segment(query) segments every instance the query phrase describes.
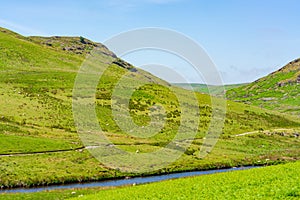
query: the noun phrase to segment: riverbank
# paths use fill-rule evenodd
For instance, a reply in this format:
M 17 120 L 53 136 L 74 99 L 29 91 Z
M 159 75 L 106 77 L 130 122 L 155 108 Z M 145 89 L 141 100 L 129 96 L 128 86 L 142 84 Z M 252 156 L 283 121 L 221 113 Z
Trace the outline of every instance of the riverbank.
M 300 165 L 300 161 L 297 162 L 264 167 L 256 169 L 252 169 L 207 175 L 196 177 L 192 177 L 163 181 L 158 183 L 154 183 L 142 185 L 116 187 L 76 189 L 67 189 L 30 193 L 18 193 L 0 194 L 0 200 L 30 200 L 34 199 L 53 200 L 59 200 L 72 198 L 76 197 L 80 199 L 110 199 L 114 196 L 114 199 L 141 199 L 146 198 L 151 199 L 155 198 L 166 199 L 175 199 L 179 197 L 183 199 L 208 199 L 217 196 L 221 196 L 227 199 L 274 199 L 295 198 L 300 197 L 300 190 L 298 184 Z
M 222 169 L 218 169 L 202 171 L 195 171 L 175 173 L 150 176 L 138 177 L 127 177 L 124 179 L 106 180 L 94 182 L 80 183 L 67 184 L 48 186 L 32 188 L 24 188 L 4 189 L 0 190 L 0 194 L 5 193 L 31 193 L 35 192 L 48 191 L 64 189 L 79 189 L 97 187 L 117 187 L 129 185 L 136 185 L 156 182 L 173 179 L 195 176 L 212 174 L 226 172 L 241 170 L 245 170 L 253 168 L 257 168 L 259 166 L 247 166 L 245 167 L 237 167 Z
M 95 194 L 78 197 L 73 199 L 96 200 L 100 200 L 120 199 L 124 200 L 139 199 L 190 199 L 214 199 L 218 198 L 225 199 L 273 199 L 299 199 L 300 197 L 299 177 L 300 171 L 300 162 L 295 162 L 282 165 L 272 166 L 261 168 L 209 175 L 189 178 L 185 178 L 160 182 L 151 184 L 141 185 L 133 187 L 126 187 L 106 190 L 102 190 Z

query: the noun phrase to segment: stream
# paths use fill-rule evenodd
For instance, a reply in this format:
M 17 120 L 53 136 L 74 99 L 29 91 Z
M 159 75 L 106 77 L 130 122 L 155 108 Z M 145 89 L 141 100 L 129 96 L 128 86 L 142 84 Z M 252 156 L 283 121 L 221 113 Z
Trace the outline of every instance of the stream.
M 257 168 L 257 166 L 249 166 L 245 167 L 239 167 L 235 168 L 221 169 L 202 171 L 197 171 L 185 172 L 166 174 L 158 175 L 143 177 L 134 177 L 126 179 L 106 180 L 92 182 L 82 183 L 78 183 L 66 184 L 58 185 L 44 186 L 29 188 L 22 188 L 2 189 L 1 188 L 0 193 L 30 193 L 34 192 L 47 191 L 61 189 L 78 189 L 82 188 L 101 187 L 109 187 L 129 185 L 135 185 L 148 183 L 157 182 L 165 180 L 181 178 L 188 177 L 203 175 L 212 174 L 223 172 L 227 172 L 239 170 L 244 170 L 253 168 Z

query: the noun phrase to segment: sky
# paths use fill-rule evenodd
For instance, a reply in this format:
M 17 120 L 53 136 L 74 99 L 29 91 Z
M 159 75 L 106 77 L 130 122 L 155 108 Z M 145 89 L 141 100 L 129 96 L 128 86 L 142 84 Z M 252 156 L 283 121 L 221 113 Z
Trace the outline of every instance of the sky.
M 276 70 L 300 56 L 300 16 L 299 11 L 300 1 L 296 0 L 112 0 L 108 1 L 96 0 L 80 0 L 76 1 L 72 0 L 49 1 L 31 0 L 23 1 L 11 0 L 1 2 L 0 26 L 7 28 L 26 36 L 32 35 L 53 36 L 51 35 L 82 36 L 98 42 L 103 42 L 120 33 L 135 29 L 149 27 L 155 27 L 173 30 L 185 35 L 199 44 L 215 64 L 225 84 L 251 82 Z M 195 78 L 186 63 L 178 61 L 178 58 L 172 59 L 170 55 L 166 55 L 165 61 L 169 62 L 169 67 L 185 75 L 189 82 L 202 82 L 197 78 Z M 123 58 L 136 66 L 143 65 L 143 56 L 148 58 L 144 63 L 149 63 L 149 57 L 154 59 L 163 55 L 156 52 L 145 56 L 148 51 L 134 55 L 128 55 Z M 155 63 L 162 61 L 160 57 Z M 156 74 L 155 69 L 152 73 Z

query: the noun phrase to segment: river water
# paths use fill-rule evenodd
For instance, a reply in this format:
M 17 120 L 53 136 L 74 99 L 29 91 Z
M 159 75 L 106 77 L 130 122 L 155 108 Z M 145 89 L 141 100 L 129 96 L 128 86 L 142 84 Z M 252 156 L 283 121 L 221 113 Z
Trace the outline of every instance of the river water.
M 81 188 L 102 187 L 122 186 L 127 185 L 135 185 L 147 183 L 157 182 L 165 180 L 181 178 L 188 177 L 203 175 L 209 174 L 213 174 L 223 172 L 227 172 L 239 170 L 243 170 L 253 168 L 257 168 L 254 166 L 249 166 L 247 167 L 242 167 L 225 169 L 221 169 L 202 171 L 198 171 L 184 172 L 168 174 L 159 175 L 143 177 L 135 177 L 127 179 L 107 180 L 98 181 L 94 182 L 82 183 L 78 183 L 59 185 L 45 186 L 30 188 L 24 188 L 4 189 L 0 190 L 0 193 L 30 193 L 34 192 L 47 191 L 61 189 L 77 189 Z

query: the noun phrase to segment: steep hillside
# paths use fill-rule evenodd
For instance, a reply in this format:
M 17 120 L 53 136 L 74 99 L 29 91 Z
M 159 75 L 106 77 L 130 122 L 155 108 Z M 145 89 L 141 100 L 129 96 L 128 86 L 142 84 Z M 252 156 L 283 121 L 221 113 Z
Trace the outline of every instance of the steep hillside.
M 284 113 L 291 114 L 298 116 L 300 115 L 300 59 L 296 59 L 280 69 L 248 85 L 232 89 L 227 92 L 227 97 L 232 100 L 258 106 L 265 108 L 279 111 Z
M 99 49 L 98 53 L 101 57 L 96 69 L 105 69 L 97 87 L 94 101 L 96 105 L 95 109 L 99 123 L 106 136 L 119 148 L 131 152 L 151 152 L 165 146 L 175 138 L 180 127 L 185 130 L 183 138 L 174 145 L 169 147 L 174 151 L 183 151 L 177 144 L 190 140 L 189 135 L 195 125 L 199 124 L 195 142 L 185 151 L 180 159 L 168 167 L 167 171 L 177 171 L 197 169 L 223 167 L 235 165 L 255 163 L 261 156 L 280 154 L 273 157 L 274 162 L 292 156 L 299 155 L 297 142 L 292 133 L 285 137 L 278 134 L 252 137 L 245 140 L 233 135 L 250 131 L 265 130 L 280 128 L 288 128 L 295 132 L 294 127 L 299 127 L 300 123 L 297 119 L 282 114 L 243 104 L 228 101 L 226 117 L 222 137 L 216 149 L 207 160 L 199 159 L 199 152 L 210 123 L 213 110 L 211 103 L 212 97 L 202 94 L 197 94 L 198 107 L 191 99 L 193 92 L 175 87 L 171 87 L 168 83 L 118 58 L 104 46 L 79 37 L 52 37 L 48 38 L 36 37 L 25 37 L 4 29 L 0 29 L 0 178 L 0 187 L 30 186 L 84 181 L 132 175 L 103 166 L 85 150 L 74 125 L 72 106 L 72 101 L 74 82 L 80 67 L 93 46 Z M 162 129 L 150 137 L 139 137 L 140 131 L 133 135 L 120 128 L 120 124 L 113 115 L 112 108 L 112 102 L 119 104 L 126 104 L 125 96 L 129 93 L 130 86 L 140 83 L 144 85 L 135 89 L 128 106 L 119 106 L 119 111 L 128 111 L 129 115 L 118 114 L 121 120 L 130 117 L 140 127 L 146 127 L 150 122 L 152 118 L 165 120 Z M 115 88 L 121 78 L 125 78 L 129 84 L 119 85 L 121 89 L 115 99 L 111 100 Z M 220 105 L 226 100 L 213 98 L 217 102 L 216 110 L 222 109 Z M 5 157 L 4 154 L 15 155 L 21 153 L 27 155 Z M 184 122 L 182 105 L 186 106 Z M 174 91 L 182 98 L 180 103 Z M 199 106 L 200 115 L 194 114 Z M 265 145 L 269 146 L 266 150 L 259 147 Z M 85 95 L 75 97 L 84 100 Z M 156 109 L 160 106 L 165 109 Z M 57 152 L 62 150 L 66 152 Z

